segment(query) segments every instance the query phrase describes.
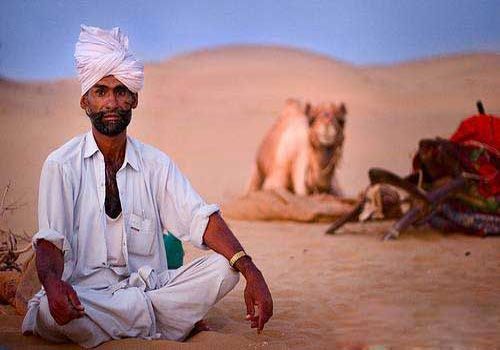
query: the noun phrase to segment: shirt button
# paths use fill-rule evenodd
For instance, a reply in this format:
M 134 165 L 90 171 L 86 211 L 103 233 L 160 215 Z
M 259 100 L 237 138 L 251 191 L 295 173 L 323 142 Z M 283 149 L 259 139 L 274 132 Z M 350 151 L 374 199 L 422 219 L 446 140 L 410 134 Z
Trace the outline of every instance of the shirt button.
M 102 265 L 105 266 L 107 264 L 104 262 L 102 262 Z

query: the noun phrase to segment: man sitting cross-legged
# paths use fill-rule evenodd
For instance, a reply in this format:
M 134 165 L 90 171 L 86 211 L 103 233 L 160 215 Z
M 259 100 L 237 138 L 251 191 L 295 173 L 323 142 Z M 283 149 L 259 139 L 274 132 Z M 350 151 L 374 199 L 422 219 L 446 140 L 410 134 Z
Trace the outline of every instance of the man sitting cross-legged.
M 39 230 L 33 238 L 38 274 L 43 288 L 29 303 L 29 309 L 22 326 L 23 334 L 33 333 L 51 341 L 59 342 L 72 341 L 86 347 L 93 347 L 108 340 L 129 337 L 184 340 L 212 306 L 235 287 L 241 271 L 247 282 L 244 294 L 250 326 L 261 330 L 272 315 L 273 307 L 271 295 L 262 275 L 218 213 L 218 206 L 206 204 L 166 154 L 127 135 L 127 127 L 131 121 L 132 111 L 138 105 L 138 92 L 143 86 L 143 67 L 128 50 L 128 39 L 117 27 L 109 31 L 83 25 L 75 55 L 82 90 L 81 105 L 93 125 L 90 132 L 74 138 L 50 154 L 43 166 L 39 191 Z M 200 258 L 176 270 L 168 270 L 162 234 L 170 231 L 180 239 L 201 248 L 214 250 L 216 254 Z

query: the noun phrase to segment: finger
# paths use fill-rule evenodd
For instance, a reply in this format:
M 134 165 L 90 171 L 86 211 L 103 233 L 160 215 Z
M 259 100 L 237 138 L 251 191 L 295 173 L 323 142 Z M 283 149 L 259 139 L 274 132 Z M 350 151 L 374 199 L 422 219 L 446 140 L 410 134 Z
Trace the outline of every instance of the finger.
M 58 325 L 62 325 L 61 326 L 66 324 L 73 319 L 71 316 L 70 312 L 62 314 L 57 314 L 54 318 L 54 319 Z
M 265 313 L 261 313 L 261 314 L 258 321 L 258 328 L 259 334 L 263 329 L 265 324 L 269 318 Z
M 73 301 L 72 300 L 69 304 L 68 302 L 67 318 L 68 318 L 67 322 L 69 322 L 74 319 L 81 318 L 83 315 L 83 310 L 76 308 L 78 307 L 80 308 L 83 306 L 79 305 L 76 307 L 72 305 Z
M 63 325 L 67 323 L 67 315 L 65 311 L 66 307 L 67 304 L 61 304 L 56 301 L 51 300 L 53 301 L 49 303 L 49 310 L 51 315 L 55 322 L 59 325 Z
M 64 323 L 63 317 L 62 319 L 59 315 L 54 315 L 53 317 L 57 324 L 59 325 L 63 325 Z
M 255 312 L 254 304 L 252 298 L 245 296 L 245 300 L 247 312 L 246 320 L 251 320 L 254 318 Z
M 75 306 L 73 305 L 75 309 L 79 312 L 84 312 L 84 307 L 83 305 L 79 305 Z
M 249 321 L 255 322 L 257 321 L 259 316 L 258 315 L 250 316 L 252 315 L 247 315 L 246 320 Z
M 79 299 L 76 293 L 73 289 L 69 289 L 68 292 L 68 298 L 70 302 L 74 309 L 75 309 L 78 311 L 83 311 L 84 309 L 84 308 Z
M 68 322 L 76 318 L 80 318 L 79 313 L 83 310 L 77 309 L 74 305 L 74 303 L 73 299 L 72 301 L 70 296 L 68 293 L 68 302 L 66 306 L 66 317 L 68 320 Z M 78 306 L 81 307 L 81 305 Z
M 259 332 L 263 330 L 264 326 L 264 320 L 263 322 L 264 318 L 261 316 L 260 315 L 258 322 L 258 330 Z
M 252 319 L 251 328 L 257 328 L 259 324 L 260 315 L 261 313 L 260 307 L 259 305 L 255 305 L 257 306 L 255 310 L 255 314 L 253 318 Z
M 265 307 L 262 307 L 262 309 L 260 313 L 259 314 L 259 323 L 258 330 L 261 331 L 263 330 L 264 326 L 270 318 L 272 315 L 272 309 L 270 306 L 266 305 Z

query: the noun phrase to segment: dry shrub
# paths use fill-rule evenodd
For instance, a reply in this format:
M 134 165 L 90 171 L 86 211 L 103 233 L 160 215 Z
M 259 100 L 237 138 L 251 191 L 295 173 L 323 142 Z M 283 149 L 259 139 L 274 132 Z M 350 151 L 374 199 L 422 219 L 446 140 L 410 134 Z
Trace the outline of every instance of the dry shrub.
M 11 212 L 23 205 L 16 201 L 7 203 L 7 195 L 11 188 L 10 182 L 4 189 L 0 201 L 0 303 L 9 304 L 15 307 L 17 313 L 22 314 L 26 314 L 27 304 L 28 300 L 39 290 L 41 285 L 38 279 L 33 251 L 31 253 L 25 263 L 21 266 L 18 261 L 20 255 L 29 252 L 31 247 L 30 238 L 26 233 L 22 235 L 14 233 L 7 227 L 6 220 L 7 213 Z M 25 241 L 24 248 L 18 249 L 18 241 Z

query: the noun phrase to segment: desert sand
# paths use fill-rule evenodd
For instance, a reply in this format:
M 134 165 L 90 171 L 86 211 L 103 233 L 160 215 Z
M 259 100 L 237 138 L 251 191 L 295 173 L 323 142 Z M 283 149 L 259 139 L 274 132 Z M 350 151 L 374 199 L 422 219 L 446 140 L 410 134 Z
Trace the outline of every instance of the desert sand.
M 130 128 L 130 134 L 165 151 L 172 157 L 207 201 L 221 203 L 240 195 L 248 178 L 257 145 L 278 114 L 287 98 L 294 97 L 315 102 L 323 101 L 344 102 L 348 108 L 345 150 L 338 174 L 340 184 L 346 195 L 354 196 L 368 184 L 367 169 L 375 165 L 402 174 L 409 173 L 411 154 L 420 138 L 450 135 L 464 117 L 475 113 L 475 100 L 482 99 L 488 113 L 500 115 L 500 54 L 469 54 L 434 58 L 390 66 L 357 67 L 320 55 L 288 48 L 252 46 L 237 46 L 201 51 L 175 57 L 164 62 L 147 64 L 145 85 Z M 120 346 L 131 348 L 157 347 L 193 349 L 204 348 L 280 349 L 383 348 L 500 348 L 500 239 L 471 237 L 457 234 L 446 235 L 424 228 L 411 230 L 395 242 L 381 242 L 379 238 L 391 223 L 348 224 L 334 236 L 323 235 L 328 225 L 285 222 L 257 222 L 229 220 L 231 226 L 268 280 L 275 301 L 275 314 L 260 336 L 244 322 L 243 281 L 206 317 L 214 332 L 203 332 L 184 344 L 123 340 L 103 347 Z M 6 218 L 11 230 L 31 234 L 36 231 L 36 200 L 39 175 L 43 161 L 49 152 L 73 136 L 88 131 L 89 123 L 79 107 L 79 87 L 76 79 L 48 82 L 24 82 L 0 81 L 1 160 L 0 187 L 10 182 L 14 189 L 8 198 L 25 204 Z M 5 315 L 0 317 L 0 344 L 10 348 L 53 347 L 38 339 L 18 335 L 20 316 Z M 204 253 L 187 246 L 186 261 Z

